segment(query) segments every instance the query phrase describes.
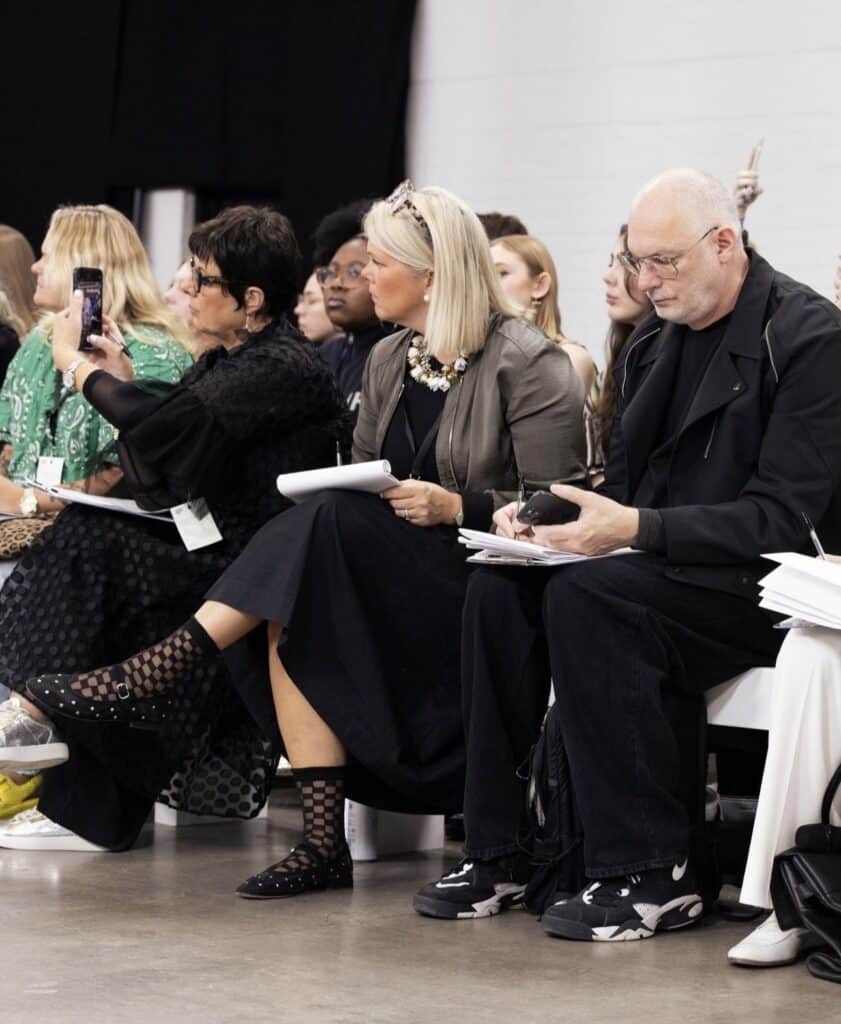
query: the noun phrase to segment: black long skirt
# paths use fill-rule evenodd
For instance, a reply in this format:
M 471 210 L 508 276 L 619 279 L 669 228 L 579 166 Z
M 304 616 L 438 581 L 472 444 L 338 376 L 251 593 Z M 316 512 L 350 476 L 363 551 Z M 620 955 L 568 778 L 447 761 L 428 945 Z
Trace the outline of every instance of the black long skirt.
M 333 491 L 296 506 L 267 523 L 208 593 L 206 597 L 285 627 L 279 655 L 298 688 L 343 743 L 348 753 L 347 793 L 351 798 L 387 809 L 426 813 L 459 810 L 463 801 L 464 746 L 459 675 L 461 616 L 469 570 L 454 527 L 420 528 L 397 517 L 386 502 L 372 495 Z M 235 688 L 269 735 L 275 735 L 276 724 L 269 696 L 266 649 L 258 640 L 248 646 L 249 655 L 233 674 Z
M 61 513 L 55 524 L 38 537 L 0 593 L 0 682 L 20 692 L 28 679 L 40 673 L 75 672 L 120 660 L 166 636 L 194 612 L 206 590 L 234 558 L 229 544 L 187 553 L 172 525 L 73 505 Z M 70 761 L 46 773 L 39 807 L 48 817 L 92 841 L 116 850 L 131 847 L 156 798 L 188 811 L 232 817 L 256 816 L 268 796 L 279 753 L 234 692 L 225 659 L 207 659 L 179 692 L 175 713 L 162 730 L 150 732 L 119 725 L 63 721 L 57 724 L 70 750 Z

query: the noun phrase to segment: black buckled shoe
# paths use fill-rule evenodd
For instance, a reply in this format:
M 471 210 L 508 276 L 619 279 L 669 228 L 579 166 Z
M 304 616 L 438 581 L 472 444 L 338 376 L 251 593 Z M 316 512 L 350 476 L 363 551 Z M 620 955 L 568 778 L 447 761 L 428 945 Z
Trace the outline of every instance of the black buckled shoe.
M 274 870 L 275 865 L 247 879 L 236 891 L 239 896 L 249 899 L 273 899 L 290 897 L 310 892 L 353 887 L 353 865 L 349 849 L 346 844 L 333 856 L 326 858 L 322 850 L 304 840 L 291 853 L 300 852 L 314 863 L 282 872 Z
M 29 680 L 26 685 L 27 695 L 41 708 L 49 713 L 51 717 L 60 716 L 76 720 L 107 722 L 132 725 L 142 728 L 153 728 L 165 720 L 172 706 L 172 700 L 164 696 L 139 699 L 134 698 L 131 688 L 126 682 L 115 681 L 107 694 L 92 699 L 82 695 L 72 684 L 78 679 L 76 675 L 44 675 Z

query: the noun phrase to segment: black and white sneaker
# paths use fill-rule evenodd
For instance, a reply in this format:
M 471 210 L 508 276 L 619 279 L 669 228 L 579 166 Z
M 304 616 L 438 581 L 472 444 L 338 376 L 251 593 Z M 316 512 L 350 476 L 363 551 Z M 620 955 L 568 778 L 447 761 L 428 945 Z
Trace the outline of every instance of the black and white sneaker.
M 502 910 L 522 903 L 526 885 L 524 859 L 515 857 L 505 857 L 487 861 L 464 859 L 454 871 L 423 887 L 414 897 L 413 908 L 421 915 L 445 919 L 472 919 L 494 916 Z
M 701 919 L 703 908 L 702 898 L 694 875 L 686 860 L 671 867 L 659 868 L 619 878 L 594 881 L 575 897 L 555 903 L 543 914 L 542 923 L 549 935 L 584 941 L 616 941 L 645 939 L 653 936 L 657 930 L 672 930 L 690 925 Z

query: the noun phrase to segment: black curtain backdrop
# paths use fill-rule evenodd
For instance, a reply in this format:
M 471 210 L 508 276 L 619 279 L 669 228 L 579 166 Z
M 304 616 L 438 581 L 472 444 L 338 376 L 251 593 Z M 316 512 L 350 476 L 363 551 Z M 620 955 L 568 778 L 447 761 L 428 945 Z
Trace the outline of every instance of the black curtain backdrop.
M 386 194 L 404 175 L 405 118 L 415 0 L 271 0 L 240 0 L 231 4 L 161 0 L 86 0 L 85 5 L 52 5 L 47 14 L 35 4 L 4 4 L 3 26 L 6 93 L 3 158 L 0 164 L 0 221 L 22 230 L 37 248 L 53 208 L 63 202 L 111 202 L 132 216 L 135 190 L 177 186 L 196 189 L 199 220 L 236 201 L 260 201 L 274 206 L 291 217 L 305 251 L 314 225 L 323 214 L 352 199 Z

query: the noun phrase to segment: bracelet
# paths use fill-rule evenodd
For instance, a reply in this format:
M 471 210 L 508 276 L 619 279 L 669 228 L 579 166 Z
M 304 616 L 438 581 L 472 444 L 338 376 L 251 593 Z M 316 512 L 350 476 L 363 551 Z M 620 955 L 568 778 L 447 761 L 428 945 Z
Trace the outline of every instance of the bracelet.
M 38 513 L 39 508 L 37 495 L 33 488 L 24 488 L 19 503 L 19 508 L 22 515 L 27 516 L 32 516 Z

